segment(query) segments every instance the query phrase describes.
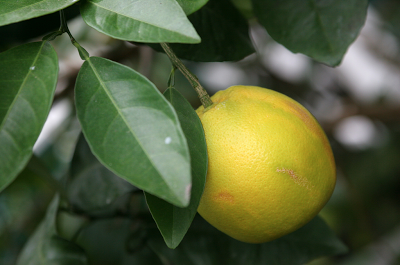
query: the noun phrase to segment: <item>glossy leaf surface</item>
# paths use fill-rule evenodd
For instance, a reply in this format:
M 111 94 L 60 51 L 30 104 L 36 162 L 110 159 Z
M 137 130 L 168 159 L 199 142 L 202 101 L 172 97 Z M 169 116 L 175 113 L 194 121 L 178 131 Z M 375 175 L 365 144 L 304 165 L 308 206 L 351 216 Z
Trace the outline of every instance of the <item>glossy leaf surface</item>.
M 119 177 L 109 170 L 98 161 L 92 153 L 83 135 L 80 135 L 71 164 L 70 175 L 68 179 L 67 189 L 69 201 L 76 207 L 86 212 L 93 213 L 113 211 L 113 203 L 122 196 L 127 193 L 137 189 L 125 180 Z
M 301 2 L 294 0 L 284 0 L 280 1 L 270 0 L 253 0 L 254 13 L 258 18 L 259 22 L 265 27 L 272 38 L 293 52 L 306 54 L 316 60 L 332 66 L 338 65 L 341 61 L 350 44 L 355 40 L 359 32 L 365 21 L 368 3 L 368 0 L 339 0 L 335 1 L 327 0 L 316 0 Z
M 20 0 L 16 1 L 8 0 L 0 1 L 0 26 L 17 22 L 41 16 L 52 13 L 65 8 L 77 2 L 79 0 Z
M 172 107 L 152 83 L 144 77 L 130 68 L 103 58 L 92 57 L 83 64 L 78 76 L 75 89 L 77 113 L 86 139 L 93 153 L 107 168 L 134 185 L 148 192 L 166 200 L 178 206 L 185 206 L 189 205 L 191 183 L 190 172 L 190 158 L 187 144 L 176 114 Z
M 203 41 L 199 44 L 169 44 L 179 58 L 189 60 L 202 62 L 225 61 L 237 61 L 251 54 L 255 51 L 250 40 L 247 22 L 239 12 L 232 4 L 229 0 L 211 0 L 201 9 L 188 17 Z M 149 45 L 158 51 L 163 51 L 160 45 Z
M 0 54 L 0 164 L 0 191 L 6 187 L 17 175 L 25 166 L 32 154 L 32 149 L 41 131 L 51 106 L 56 85 L 58 73 L 58 60 L 57 55 L 51 45 L 45 42 L 37 42 L 35 43 L 30 43 L 15 47 Z
M 180 245 L 174 251 L 167 248 L 161 239 L 152 238 L 148 241 L 151 248 L 160 256 L 172 264 L 198 265 L 219 264 L 241 265 L 246 264 L 258 265 L 273 264 L 298 265 L 305 264 L 318 257 L 345 253 L 347 249 L 334 235 L 330 229 L 321 218 L 316 217 L 309 223 L 295 232 L 273 241 L 262 244 L 249 244 L 238 241 L 220 232 L 208 224 L 204 219 L 196 218 L 191 228 Z
M 17 265 L 50 265 L 54 264 L 65 265 L 84 265 L 88 264 L 84 251 L 80 247 L 73 243 L 63 239 L 57 235 L 56 220 L 59 203 L 59 198 L 57 195 L 51 203 L 47 211 L 46 216 L 32 236 L 24 247 L 17 262 Z
M 192 177 L 191 201 L 188 207 L 184 208 L 177 207 L 162 200 L 150 194 L 146 194 L 146 200 L 152 215 L 168 247 L 172 248 L 176 248 L 183 238 L 189 228 L 196 213 L 204 188 L 207 170 L 207 150 L 204 133 L 201 122 L 195 111 L 187 100 L 174 88 L 168 88 L 163 94 L 174 107 L 178 115 L 182 127 L 188 142 L 191 159 Z
M 138 0 L 122 0 L 118 1 L 110 0 L 87 0 L 82 2 L 81 11 L 82 16 L 87 24 L 101 32 L 115 38 L 124 40 L 142 42 L 171 42 L 194 43 L 200 42 L 200 38 L 187 18 L 179 4 L 174 0 L 148 0 L 144 1 Z

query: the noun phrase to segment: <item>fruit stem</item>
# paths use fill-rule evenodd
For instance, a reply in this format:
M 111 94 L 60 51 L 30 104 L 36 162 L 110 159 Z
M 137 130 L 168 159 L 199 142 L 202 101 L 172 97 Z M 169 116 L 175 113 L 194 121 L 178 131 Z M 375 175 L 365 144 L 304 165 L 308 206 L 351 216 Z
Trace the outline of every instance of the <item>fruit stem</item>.
M 197 77 L 192 73 L 190 71 L 182 62 L 176 55 L 171 48 L 167 43 L 160 43 L 165 52 L 174 66 L 180 70 L 180 71 L 186 78 L 190 83 L 195 90 L 204 108 L 206 108 L 212 105 L 213 103 L 210 97 L 206 91 L 201 85 Z

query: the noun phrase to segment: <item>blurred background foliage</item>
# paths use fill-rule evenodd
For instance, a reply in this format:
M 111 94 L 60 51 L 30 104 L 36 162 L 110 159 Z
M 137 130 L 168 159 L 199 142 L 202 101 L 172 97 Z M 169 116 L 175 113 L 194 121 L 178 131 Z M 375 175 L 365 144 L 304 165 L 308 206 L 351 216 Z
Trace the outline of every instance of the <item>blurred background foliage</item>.
M 350 249 L 345 255 L 314 260 L 311 265 L 329 265 L 333 264 L 362 265 L 400 264 L 400 0 L 371 0 L 366 23 L 360 35 L 349 49 L 341 65 L 335 68 L 328 67 L 299 54 L 293 54 L 272 40 L 264 29 L 251 19 L 252 13 L 247 1 L 233 1 L 251 21 L 251 37 L 257 52 L 238 62 L 200 63 L 185 61 L 186 65 L 196 74 L 210 94 L 233 85 L 255 85 L 279 91 L 299 101 L 315 115 L 328 135 L 336 158 L 338 179 L 336 189 L 331 199 L 320 214 L 323 218 Z M 41 135 L 35 147 L 33 160 L 11 185 L 0 194 L 0 264 L 14 264 L 19 252 L 43 217 L 47 207 L 57 188 L 52 178 L 62 179 L 66 175 L 80 131 L 79 124 L 75 117 L 73 102 L 74 83 L 82 61 L 65 34 L 52 42 L 60 58 L 60 70 L 54 105 Z M 163 92 L 166 88 L 171 66 L 167 57 L 145 45 L 135 45 L 110 38 L 88 27 L 78 15 L 79 11 L 76 5 L 66 9 L 71 32 L 80 43 L 91 55 L 100 56 L 128 65 L 148 77 Z M 28 41 L 38 40 L 46 33 L 59 28 L 58 13 L 6 26 L 0 28 L 0 51 Z M 119 209 L 120 205 L 128 205 L 131 214 L 149 216 L 142 197 L 133 188 L 130 194 L 118 199 L 110 211 L 121 215 L 126 209 Z M 99 227 L 107 230 L 114 226 L 129 227 L 133 234 L 140 233 L 140 223 L 132 224 L 123 219 L 113 221 L 103 218 L 89 227 L 79 241 L 84 244 L 85 239 L 98 235 Z M 192 88 L 182 75 L 176 74 L 176 88 L 197 108 L 200 104 Z M 59 220 L 73 224 L 63 232 L 67 237 L 74 233 L 74 224 L 96 219 L 100 214 L 95 212 L 86 218 L 65 215 Z M 129 249 L 135 252 L 140 244 L 141 234 L 129 241 Z M 105 235 L 91 251 L 100 253 L 107 239 Z M 139 249 L 142 258 L 151 259 L 150 249 Z M 112 233 L 114 238 L 126 238 L 125 234 Z M 115 256 L 118 256 L 118 246 L 115 246 Z M 100 255 L 99 260 L 103 260 L 107 258 Z

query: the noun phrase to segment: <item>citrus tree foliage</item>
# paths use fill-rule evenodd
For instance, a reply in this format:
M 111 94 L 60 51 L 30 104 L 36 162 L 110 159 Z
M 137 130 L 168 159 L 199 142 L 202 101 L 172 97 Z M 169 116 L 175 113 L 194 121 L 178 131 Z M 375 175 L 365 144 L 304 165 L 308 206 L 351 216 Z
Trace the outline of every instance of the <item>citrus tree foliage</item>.
M 207 150 L 201 123 L 189 102 L 171 85 L 163 95 L 151 81 L 133 69 L 111 60 L 90 56 L 74 39 L 68 29 L 62 10 L 72 5 L 79 7 L 80 14 L 87 25 L 112 38 L 150 46 L 158 51 L 164 51 L 159 43 L 168 43 L 178 57 L 186 60 L 207 62 L 240 60 L 256 51 L 249 34 L 249 24 L 258 21 L 275 40 L 293 52 L 301 53 L 330 66 L 338 65 L 347 49 L 357 36 L 365 20 L 368 0 L 331 1 L 325 0 L 300 1 L 294 0 L 251 0 L 252 11 L 244 17 L 245 12 L 228 0 L 23 0 L 19 1 L 0 1 L 0 26 L 8 25 L 61 11 L 60 30 L 50 33 L 39 42 L 29 42 L 0 52 L 0 191 L 4 190 L 26 167 L 32 155 L 32 149 L 41 131 L 52 104 L 58 78 L 58 58 L 50 42 L 62 34 L 68 33 L 84 61 L 76 80 L 74 97 L 77 117 L 82 129 L 68 173 L 60 180 L 53 179 L 59 189 L 42 222 L 24 248 L 18 260 L 19 264 L 111 264 L 302 264 L 317 257 L 343 253 L 346 249 L 319 217 L 297 231 L 273 242 L 257 245 L 241 243 L 222 234 L 195 216 L 204 186 L 207 166 Z

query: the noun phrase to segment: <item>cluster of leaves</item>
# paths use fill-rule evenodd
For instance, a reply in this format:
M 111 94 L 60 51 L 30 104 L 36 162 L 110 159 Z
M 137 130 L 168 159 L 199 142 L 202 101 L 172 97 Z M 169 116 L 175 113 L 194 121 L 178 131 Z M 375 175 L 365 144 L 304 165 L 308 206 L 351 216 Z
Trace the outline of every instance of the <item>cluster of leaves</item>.
M 174 249 L 180 244 L 192 223 L 204 187 L 207 165 L 206 145 L 200 121 L 191 106 L 179 92 L 171 87 L 162 95 L 149 80 L 137 72 L 121 64 L 100 57 L 91 57 L 70 35 L 84 62 L 77 77 L 75 89 L 75 104 L 83 135 L 78 142 L 69 173 L 64 180 L 61 193 L 63 201 L 56 197 L 49 208 L 46 217 L 21 254 L 18 264 L 30 264 L 28 260 L 43 264 L 59 261 L 65 264 L 87 264 L 86 255 L 78 245 L 90 254 L 90 248 L 83 237 L 95 223 L 71 216 L 85 230 L 73 229 L 78 236 L 65 236 L 56 226 L 59 210 L 65 208 L 88 216 L 112 215 L 117 212 L 114 203 L 120 205 L 126 198 L 126 194 L 135 194 L 139 189 L 144 191 L 147 204 L 167 246 Z M 253 10 L 246 20 L 240 7 L 227 0 L 148 0 L 144 1 L 110 0 L 23 0 L 4 3 L 0 8 L 0 26 L 18 22 L 62 10 L 74 4 L 79 4 L 81 16 L 88 25 L 113 38 L 136 43 L 145 43 L 161 51 L 160 43 L 168 42 L 179 58 L 197 61 L 237 61 L 255 51 L 249 36 L 249 22 L 256 18 L 274 39 L 294 52 L 300 52 L 331 66 L 339 64 L 348 47 L 354 40 L 364 22 L 368 0 L 310 1 L 299 6 L 298 1 L 252 0 Z M 26 166 L 32 155 L 32 150 L 45 122 L 53 101 L 58 75 L 58 57 L 49 42 L 64 32 L 71 34 L 62 18 L 60 29 L 46 36 L 43 41 L 24 44 L 0 53 L 0 191 L 4 190 Z M 203 260 L 203 264 L 240 264 L 242 258 L 253 260 L 253 264 L 277 263 L 300 264 L 319 256 L 341 253 L 345 249 L 318 217 L 297 232 L 270 243 L 259 245 L 250 245 L 237 242 L 216 232 L 200 220 L 174 253 L 163 246 L 147 219 L 135 215 L 135 219 L 124 217 L 120 221 L 123 236 L 118 239 L 128 243 L 131 226 L 140 220 L 141 232 L 134 231 L 136 244 L 147 246 L 134 259 L 140 260 L 155 253 L 159 263 L 166 260 L 178 264 L 191 264 L 191 259 Z M 207 257 L 201 254 L 213 246 L 220 251 L 210 252 Z M 235 257 L 238 252 L 246 253 L 239 257 Z M 296 252 L 291 257 L 286 254 Z

